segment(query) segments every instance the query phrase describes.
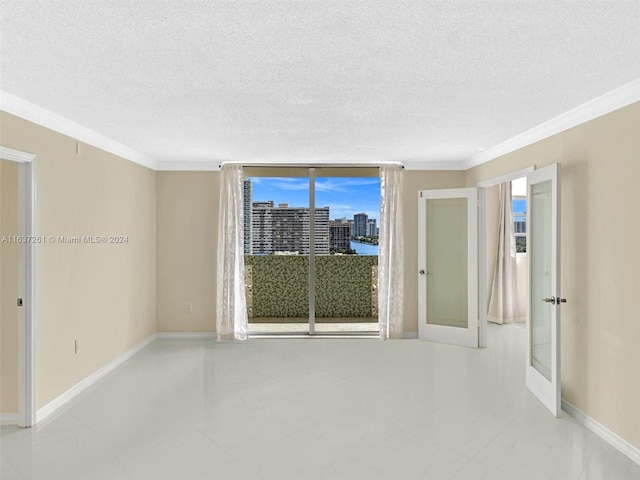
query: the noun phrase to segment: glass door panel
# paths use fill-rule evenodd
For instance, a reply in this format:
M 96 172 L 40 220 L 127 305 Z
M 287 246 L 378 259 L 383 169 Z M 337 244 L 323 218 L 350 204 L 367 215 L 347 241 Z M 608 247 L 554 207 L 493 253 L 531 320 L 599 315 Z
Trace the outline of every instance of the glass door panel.
M 532 270 L 531 274 L 535 281 L 531 283 L 531 290 L 532 298 L 538 300 L 533 302 L 531 306 L 531 365 L 547 379 L 551 381 L 551 312 L 554 307 L 551 303 L 540 301 L 552 293 L 551 276 L 551 238 L 550 234 L 551 216 L 551 181 L 546 181 L 532 186 L 532 208 L 535 212 L 531 232 Z
M 316 169 L 315 187 L 316 243 L 315 274 L 315 332 L 319 334 L 378 334 L 377 297 L 378 230 L 380 205 L 380 177 L 352 177 L 322 176 L 322 169 Z
M 449 198 L 445 199 L 427 199 L 427 243 L 429 247 L 427 251 L 427 315 L 426 320 L 428 324 L 448 326 L 458 328 L 468 328 L 467 285 L 468 281 L 467 262 L 468 264 L 467 216 L 468 207 L 466 198 Z
M 249 318 L 249 334 L 309 334 L 309 235 L 309 177 L 252 177 L 244 179 L 245 273 L 245 289 Z

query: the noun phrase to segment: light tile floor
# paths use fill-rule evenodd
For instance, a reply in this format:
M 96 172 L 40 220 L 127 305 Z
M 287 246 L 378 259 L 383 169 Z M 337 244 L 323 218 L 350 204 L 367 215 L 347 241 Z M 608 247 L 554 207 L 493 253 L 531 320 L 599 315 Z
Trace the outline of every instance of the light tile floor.
M 207 339 L 158 340 L 75 399 L 61 411 L 37 427 L 23 430 L 6 426 L 1 429 L 1 480 L 178 480 L 347 480 L 502 479 L 615 480 L 640 479 L 640 468 L 566 415 L 554 420 L 524 386 L 523 366 L 525 331 L 519 326 L 491 326 L 488 350 L 475 350 L 408 340 L 383 342 L 373 339 L 253 339 L 243 344 L 217 344 Z

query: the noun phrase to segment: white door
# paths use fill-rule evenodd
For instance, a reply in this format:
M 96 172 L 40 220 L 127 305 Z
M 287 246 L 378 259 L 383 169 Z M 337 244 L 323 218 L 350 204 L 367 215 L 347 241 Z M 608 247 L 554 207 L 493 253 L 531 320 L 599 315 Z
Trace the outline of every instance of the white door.
M 419 191 L 419 249 L 418 262 L 419 338 L 426 340 L 478 348 L 478 342 L 477 205 L 477 191 L 474 187 L 466 189 L 428 190 Z
M 554 164 L 531 173 L 527 175 L 528 191 L 528 225 L 527 253 L 529 264 L 529 315 L 527 324 L 528 332 L 528 348 L 526 374 L 526 385 L 555 416 L 560 416 L 561 407 L 560 354 L 561 343 L 560 332 L 560 307 L 565 300 L 561 299 L 560 280 L 560 212 L 559 165 Z

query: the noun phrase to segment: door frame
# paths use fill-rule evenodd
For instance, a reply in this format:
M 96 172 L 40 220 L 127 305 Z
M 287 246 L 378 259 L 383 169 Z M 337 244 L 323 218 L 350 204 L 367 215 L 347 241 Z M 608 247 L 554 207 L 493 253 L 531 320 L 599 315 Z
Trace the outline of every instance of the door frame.
M 19 310 L 18 347 L 18 409 L 17 426 L 22 427 L 31 427 L 36 423 L 35 394 L 35 316 L 35 240 L 22 243 L 19 256 L 19 294 L 23 301 L 23 307 Z M 35 234 L 36 174 L 36 155 L 6 147 L 0 145 L 0 159 L 18 163 L 18 200 L 19 206 L 18 229 L 19 235 L 33 238 Z
M 478 303 L 479 307 L 479 348 L 487 348 L 488 308 L 489 301 L 488 297 L 489 287 L 487 281 L 487 274 L 489 270 L 487 255 L 486 251 L 487 247 L 487 188 L 517 179 L 526 176 L 535 170 L 535 166 L 531 166 L 494 177 L 479 182 L 475 185 L 478 189 L 478 204 L 479 208 L 478 217 L 478 232 L 479 264 L 478 268 L 479 282 L 479 299 Z

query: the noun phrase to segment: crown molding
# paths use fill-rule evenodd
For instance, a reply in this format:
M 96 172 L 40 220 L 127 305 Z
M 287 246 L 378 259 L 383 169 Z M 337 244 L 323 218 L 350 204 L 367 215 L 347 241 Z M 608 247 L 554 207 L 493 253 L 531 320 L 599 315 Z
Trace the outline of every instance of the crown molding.
M 32 154 L 7 147 L 0 145 L 0 158 L 2 159 L 20 163 L 28 163 L 33 161 L 36 156 Z
M 190 161 L 170 160 L 157 161 L 155 169 L 158 171 L 220 171 L 223 162 L 219 161 L 200 161 L 194 160 Z
M 0 109 L 14 115 L 72 138 L 151 169 L 156 169 L 158 163 L 151 158 L 90 129 L 59 115 L 20 98 L 0 90 Z
M 566 130 L 636 102 L 640 101 L 640 78 L 631 82 L 556 117 L 491 148 L 463 160 L 441 161 L 402 161 L 406 170 L 466 170 L 522 148 Z M 0 109 L 27 120 L 151 169 L 159 171 L 220 171 L 222 162 L 218 160 L 204 161 L 157 160 L 110 139 L 105 136 L 52 112 L 6 92 L 0 90 Z M 33 158 L 20 157 L 8 158 L 17 161 L 29 161 Z M 11 155 L 10 149 L 3 147 L 2 154 Z
M 469 169 L 542 140 L 556 134 L 636 102 L 640 101 L 640 78 L 631 82 L 564 113 L 508 140 L 473 156 L 463 162 L 463 169 Z
M 408 161 L 402 162 L 405 170 L 428 170 L 432 171 L 436 170 L 445 171 L 452 171 L 465 170 L 465 168 L 462 160 L 453 160 L 449 161 Z

